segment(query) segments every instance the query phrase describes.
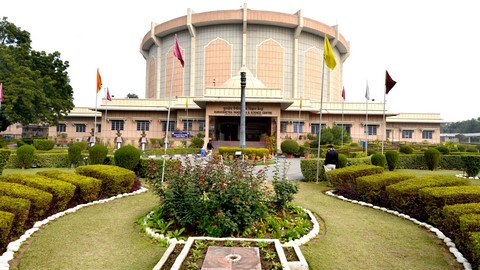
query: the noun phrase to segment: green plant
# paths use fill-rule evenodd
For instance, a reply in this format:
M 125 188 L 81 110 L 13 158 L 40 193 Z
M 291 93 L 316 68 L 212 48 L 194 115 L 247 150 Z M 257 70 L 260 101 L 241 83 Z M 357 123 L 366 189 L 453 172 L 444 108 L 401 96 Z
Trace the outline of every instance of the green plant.
M 428 169 L 433 171 L 434 170 L 437 168 L 438 168 L 439 163 L 441 154 L 436 148 L 429 148 L 429 149 L 425 151 L 424 156 Z
M 204 144 L 204 139 L 200 137 L 199 138 L 197 134 L 197 137 L 193 137 L 191 140 L 191 143 L 189 147 L 192 148 L 202 148 Z
M 450 149 L 446 146 L 444 145 L 440 145 L 435 148 L 440 152 L 440 153 L 444 155 L 448 155 L 450 153 Z
M 108 151 L 108 149 L 104 146 L 100 144 L 96 144 L 90 148 L 89 149 L 89 164 L 93 165 L 94 164 L 103 164 L 106 158 Z
M 55 147 L 55 142 L 51 140 L 45 139 L 34 139 L 33 142 L 33 146 L 38 150 L 45 150 L 47 151 L 53 149 L 54 145 Z
M 466 173 L 468 177 L 473 177 L 477 176 L 480 170 L 480 156 L 461 156 L 461 158 L 464 164 L 464 168 Z
M 413 152 L 413 148 L 410 146 L 406 145 L 402 145 L 401 147 L 400 145 L 399 151 L 400 153 L 407 154 L 412 154 Z
M 125 145 L 127 146 L 123 146 L 114 153 L 114 157 L 115 165 L 128 169 L 133 171 L 139 162 L 141 154 L 141 150 L 138 149 L 131 145 Z
M 233 240 L 226 240 L 225 242 L 225 246 L 229 247 L 233 247 L 234 243 Z
M 82 157 L 81 155 L 81 151 L 82 151 L 80 146 L 76 144 L 72 144 L 68 149 L 68 157 L 70 164 L 74 165 L 75 167 L 80 162 Z
M 394 150 L 389 150 L 385 152 L 385 156 L 386 158 L 387 164 L 389 171 L 394 171 L 398 164 L 399 154 L 399 152 Z
M 342 168 L 347 167 L 348 161 L 347 156 L 343 154 L 339 154 L 338 157 L 338 163 L 336 168 Z
M 385 167 L 386 161 L 387 163 L 385 155 L 378 153 L 376 153 L 371 155 L 371 164 L 376 166 Z
M 297 141 L 289 139 L 285 140 L 281 143 L 281 148 L 282 152 L 288 154 L 292 154 L 297 153 L 299 149 L 299 145 Z
M 34 157 L 35 148 L 31 145 L 27 144 L 25 144 L 20 147 L 16 150 L 17 159 L 21 168 L 27 168 L 31 167 Z

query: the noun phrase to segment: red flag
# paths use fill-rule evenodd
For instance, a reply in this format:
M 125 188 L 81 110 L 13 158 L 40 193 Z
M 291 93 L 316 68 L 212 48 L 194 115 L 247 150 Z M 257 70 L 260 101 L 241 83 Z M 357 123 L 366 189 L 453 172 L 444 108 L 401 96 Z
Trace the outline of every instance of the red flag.
M 181 51 L 180 46 L 178 42 L 177 36 L 175 33 L 175 37 L 174 40 L 175 40 L 174 44 L 173 53 L 175 57 L 179 60 L 183 68 L 184 66 L 184 61 L 183 56 Z
M 345 88 L 343 87 L 342 93 L 342 97 L 345 102 L 346 97 L 345 94 Z
M 0 83 L 0 104 L 3 100 L 3 85 L 4 84 Z
M 393 80 L 390 76 L 387 70 L 386 73 L 385 82 L 386 90 L 386 94 L 388 94 L 391 89 L 395 86 L 396 83 L 397 82 Z
M 110 101 L 111 101 L 111 98 L 108 87 L 107 86 L 106 99 Z
M 103 84 L 102 83 L 101 74 L 100 76 L 99 70 L 97 67 L 97 85 L 96 94 L 97 92 L 97 95 L 100 90 Z

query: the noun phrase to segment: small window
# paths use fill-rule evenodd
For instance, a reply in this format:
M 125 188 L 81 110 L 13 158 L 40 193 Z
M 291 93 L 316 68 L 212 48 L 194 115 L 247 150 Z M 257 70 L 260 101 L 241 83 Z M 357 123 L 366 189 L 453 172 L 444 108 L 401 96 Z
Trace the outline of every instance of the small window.
M 377 135 L 377 126 L 375 125 L 367 125 L 368 135 Z
M 149 127 L 150 121 L 140 120 L 139 121 L 135 121 L 137 122 L 137 126 L 136 130 L 139 131 L 149 131 Z
M 391 138 L 391 130 L 386 130 L 386 138 Z
M 188 130 L 189 131 L 193 130 L 192 129 L 192 124 L 193 124 L 192 120 L 184 120 L 183 123 L 183 130 L 186 131 Z
M 169 121 L 169 126 L 168 130 L 169 132 L 174 131 L 175 126 L 175 122 L 173 121 Z M 167 131 L 167 121 L 163 121 L 162 124 L 162 129 L 163 131 Z
M 286 133 L 287 131 L 287 124 L 289 123 L 282 121 L 280 124 L 280 132 L 282 133 Z
M 432 139 L 433 137 L 433 131 L 429 130 L 425 130 L 423 131 L 422 132 L 422 139 Z
M 56 131 L 57 133 L 66 132 L 66 124 L 58 124 L 56 127 Z
M 124 130 L 124 120 L 111 120 L 111 130 Z
M 303 131 L 303 122 L 294 122 L 294 133 L 302 133 Z
M 402 138 L 409 138 L 409 139 L 413 138 L 413 130 L 402 130 Z
M 205 120 L 199 120 L 198 123 L 199 127 L 199 131 L 205 131 Z
M 86 132 L 86 125 L 84 124 L 75 124 L 76 131 L 77 133 L 81 133 Z

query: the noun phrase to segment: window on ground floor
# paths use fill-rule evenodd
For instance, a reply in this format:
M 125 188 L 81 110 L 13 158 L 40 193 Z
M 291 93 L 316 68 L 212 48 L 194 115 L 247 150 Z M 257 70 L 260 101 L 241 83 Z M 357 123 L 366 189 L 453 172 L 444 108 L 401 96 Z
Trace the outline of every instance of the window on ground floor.
M 302 133 L 303 131 L 303 127 L 304 123 L 302 122 L 295 122 L 293 123 L 294 127 L 294 133 Z
M 288 122 L 284 121 L 281 121 L 280 126 L 280 131 L 281 133 L 285 133 L 287 132 L 287 128 Z
M 342 128 L 343 127 L 348 135 L 350 136 L 351 134 L 351 124 L 337 124 L 337 126 Z
M 150 121 L 146 120 L 137 120 L 136 123 L 137 121 L 137 126 L 136 130 L 139 131 L 149 131 L 149 127 Z
M 319 131 L 320 124 L 311 124 L 311 133 L 316 135 L 320 132 Z M 326 124 L 322 124 L 322 129 L 326 128 Z
M 425 130 L 423 131 L 422 132 L 422 139 L 432 139 L 433 137 L 433 131 L 431 130 Z
M 86 132 L 86 124 L 75 124 L 75 128 L 76 132 L 81 133 Z
M 183 123 L 183 130 L 185 131 L 189 130 L 187 131 L 191 131 L 193 126 L 193 121 L 191 120 L 184 120 Z
M 124 130 L 124 120 L 111 120 L 111 130 Z
M 175 122 L 173 121 L 169 121 L 168 124 L 168 131 L 170 132 L 175 130 Z M 163 121 L 162 124 L 162 131 L 167 131 L 167 121 Z
M 199 120 L 198 123 L 199 127 L 199 131 L 205 131 L 205 120 Z
M 62 132 L 66 132 L 66 124 L 58 124 L 56 127 L 56 132 L 58 133 Z
M 391 138 L 391 130 L 386 130 L 386 138 Z
M 402 138 L 407 139 L 407 138 L 409 139 L 413 138 L 413 130 L 402 130 Z

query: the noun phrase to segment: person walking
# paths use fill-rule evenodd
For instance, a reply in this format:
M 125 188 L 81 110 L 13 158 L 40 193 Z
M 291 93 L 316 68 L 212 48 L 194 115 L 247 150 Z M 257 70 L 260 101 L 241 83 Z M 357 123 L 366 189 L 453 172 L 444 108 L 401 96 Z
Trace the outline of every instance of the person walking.
M 214 147 L 212 143 L 212 141 L 210 138 L 209 141 L 207 144 L 207 154 L 208 152 L 207 156 L 210 156 L 208 157 L 212 156 Z
M 334 145 L 328 145 L 328 147 L 324 164 L 325 172 L 327 172 L 334 169 L 338 166 L 338 153 L 336 150 L 333 146 Z

